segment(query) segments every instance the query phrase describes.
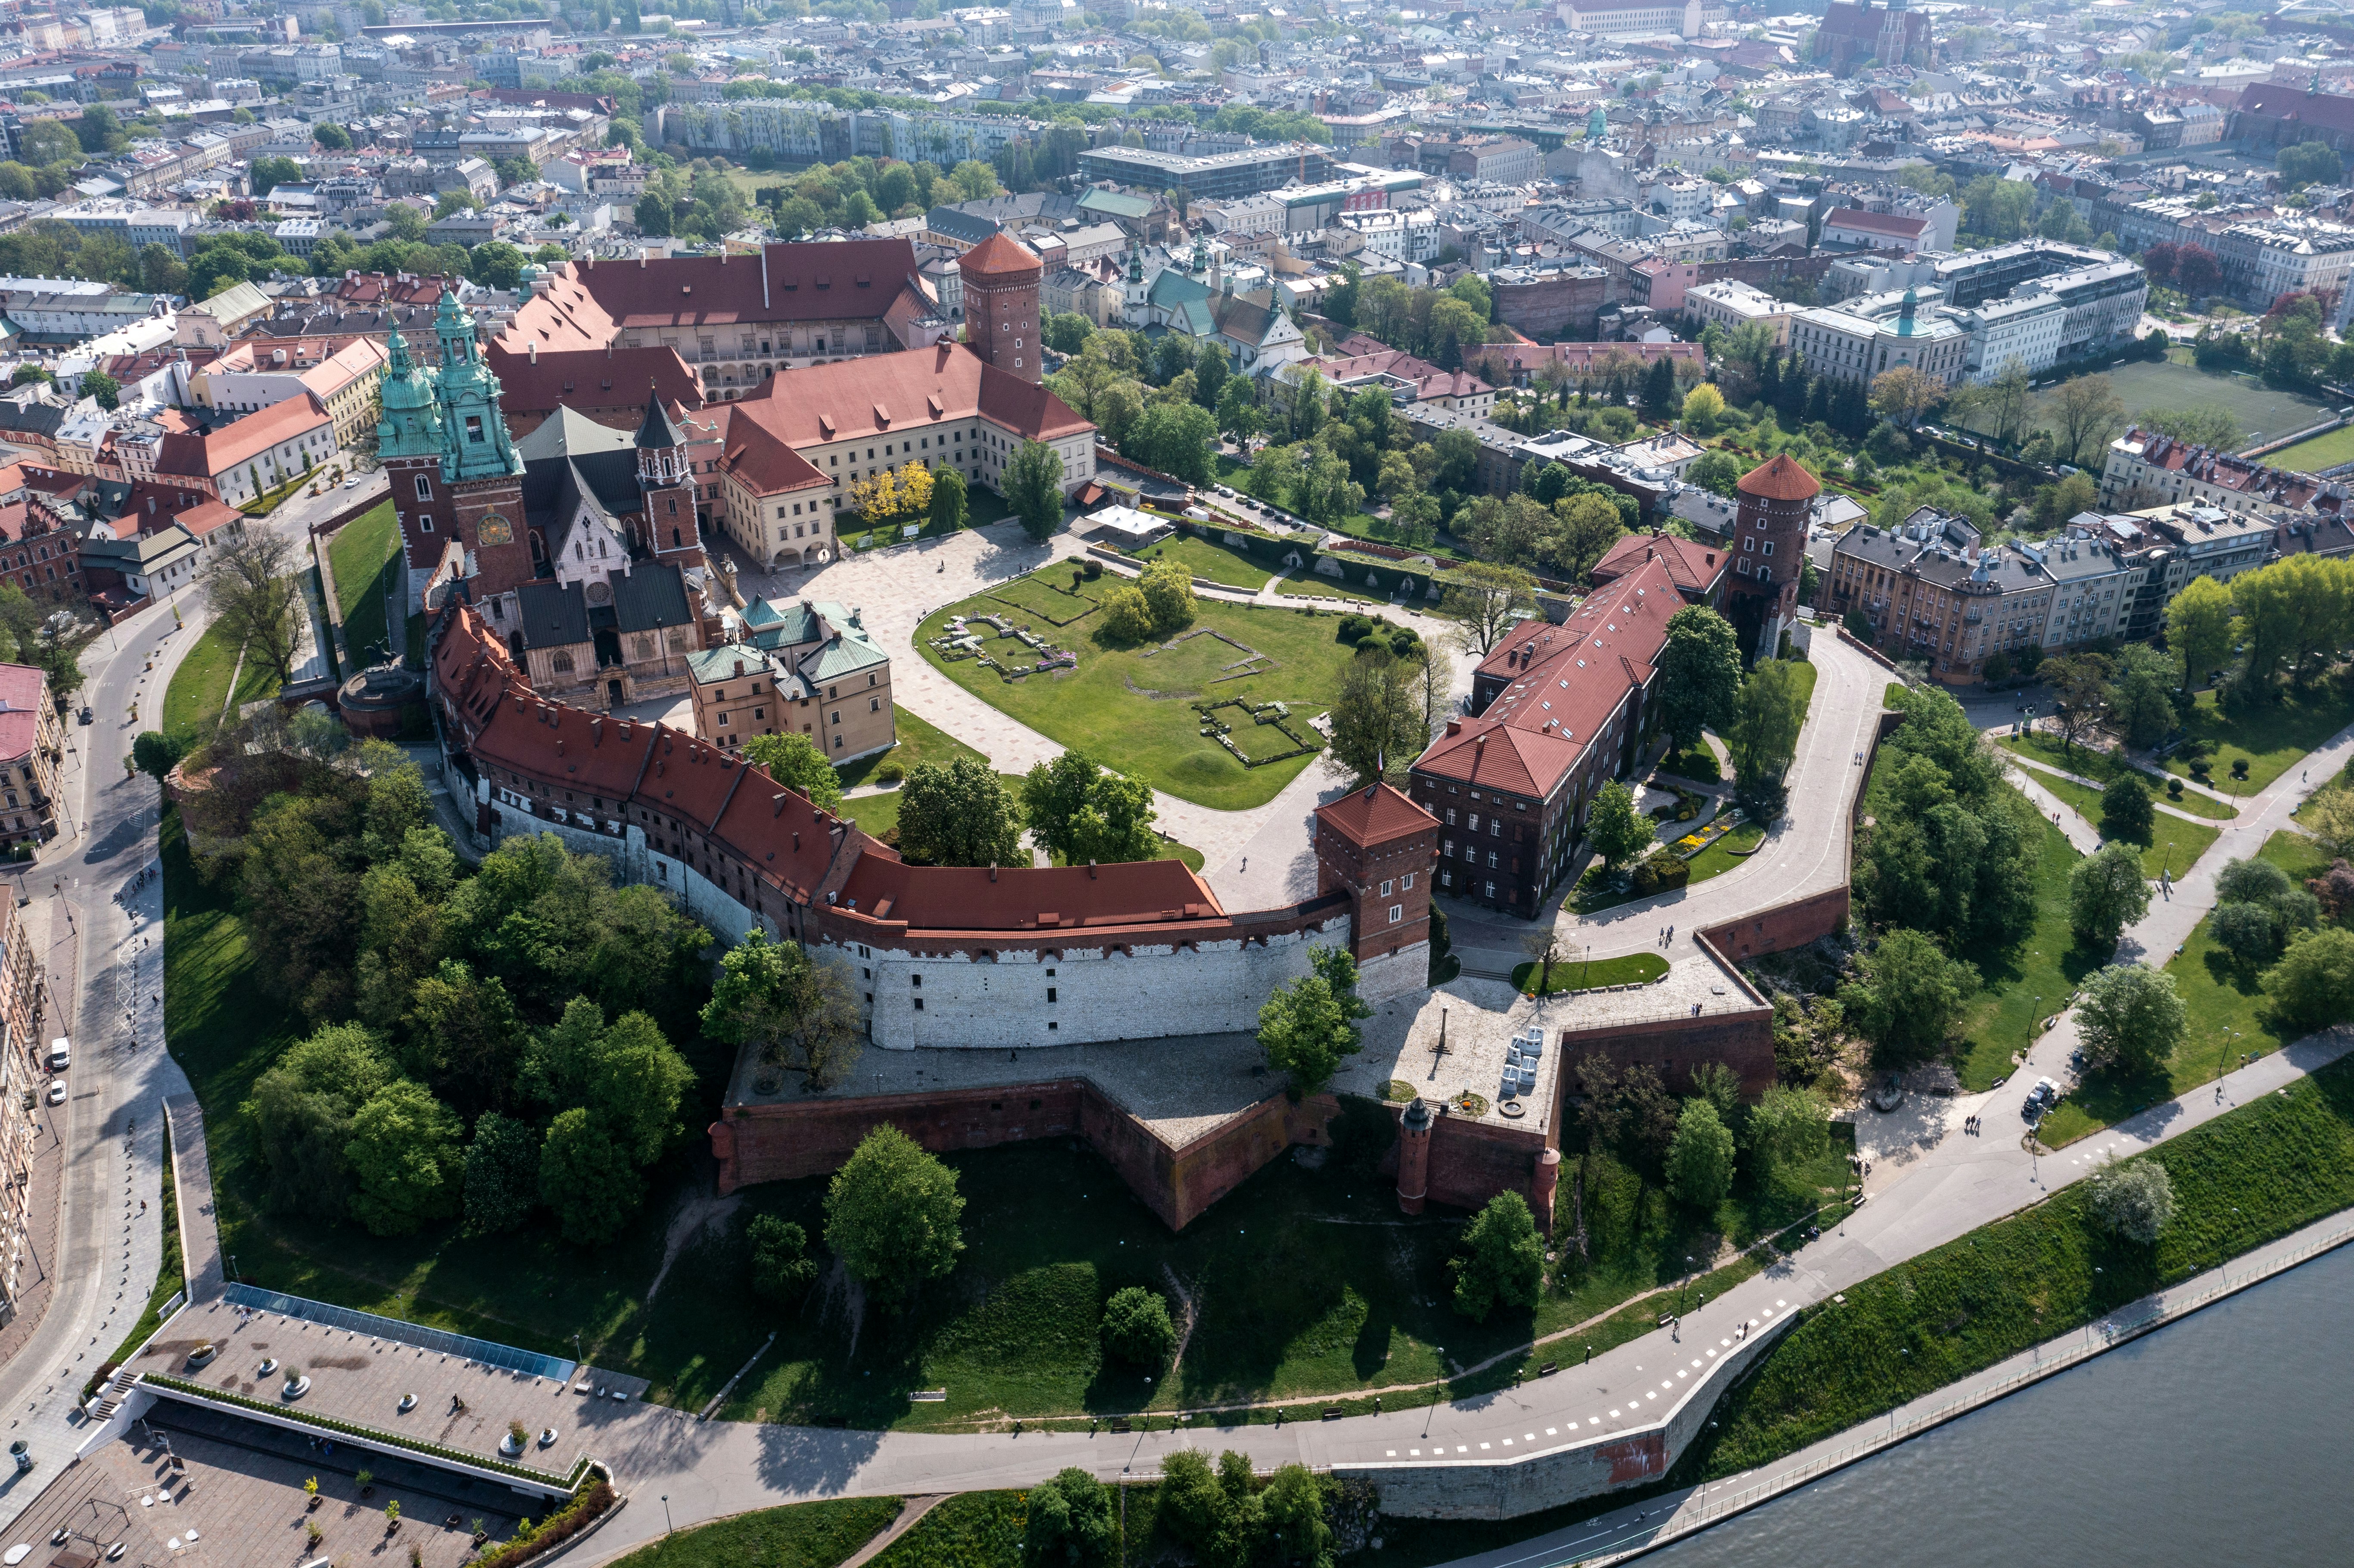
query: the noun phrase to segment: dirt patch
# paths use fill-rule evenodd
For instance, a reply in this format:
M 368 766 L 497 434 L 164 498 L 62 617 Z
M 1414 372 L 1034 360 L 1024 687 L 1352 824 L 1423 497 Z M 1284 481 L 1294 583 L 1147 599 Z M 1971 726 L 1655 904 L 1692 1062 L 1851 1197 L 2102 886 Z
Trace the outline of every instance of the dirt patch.
M 672 1266 L 689 1243 L 708 1226 L 724 1223 L 742 1202 L 741 1194 L 723 1198 L 714 1197 L 692 1199 L 683 1203 L 668 1228 L 663 1262 L 645 1297 L 650 1304 L 661 1288 Z
M 337 1357 L 313 1357 L 309 1364 L 314 1369 L 357 1370 L 368 1367 L 372 1363 L 369 1358 L 355 1356 L 341 1356 Z

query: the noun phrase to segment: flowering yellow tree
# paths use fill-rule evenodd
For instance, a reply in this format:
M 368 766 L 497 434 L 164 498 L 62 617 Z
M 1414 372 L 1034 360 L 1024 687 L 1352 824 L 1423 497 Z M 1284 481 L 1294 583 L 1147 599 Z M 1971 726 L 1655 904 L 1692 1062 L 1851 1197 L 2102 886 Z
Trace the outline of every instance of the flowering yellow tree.
M 851 503 L 869 523 L 880 524 L 929 513 L 933 483 L 928 466 L 918 461 L 910 461 L 897 470 L 880 470 L 869 479 L 854 482 L 851 487 Z

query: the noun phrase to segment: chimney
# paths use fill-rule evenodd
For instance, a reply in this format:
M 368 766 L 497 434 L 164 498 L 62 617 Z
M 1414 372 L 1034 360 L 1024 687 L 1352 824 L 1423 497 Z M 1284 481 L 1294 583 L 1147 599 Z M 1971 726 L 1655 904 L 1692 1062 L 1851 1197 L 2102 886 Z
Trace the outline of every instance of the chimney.
M 1088 863 L 1089 875 L 1091 880 L 1095 879 L 1097 874 L 1097 862 L 1091 858 Z
M 1447 721 L 1446 733 L 1450 737 L 1460 734 L 1462 727 L 1460 719 L 1451 717 Z
M 998 864 L 993 860 L 989 865 L 989 878 L 991 883 L 996 882 Z
M 527 345 L 527 355 L 529 364 L 535 366 L 537 356 L 537 344 L 535 339 L 529 342 Z

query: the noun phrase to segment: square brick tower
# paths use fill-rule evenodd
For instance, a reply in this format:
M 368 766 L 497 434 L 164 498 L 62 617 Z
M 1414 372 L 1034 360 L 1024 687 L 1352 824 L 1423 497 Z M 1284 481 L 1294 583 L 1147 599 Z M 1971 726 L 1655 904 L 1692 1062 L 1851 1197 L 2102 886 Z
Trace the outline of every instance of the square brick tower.
M 1787 454 L 1779 454 L 1738 481 L 1737 542 L 1732 548 L 1734 574 L 1726 580 L 1733 590 L 1733 619 L 1757 660 L 1776 658 L 1781 632 L 1795 621 L 1813 501 L 1821 489 L 1817 478 Z
M 1361 993 L 1370 998 L 1421 989 L 1427 983 L 1429 897 L 1439 822 L 1432 814 L 1387 784 L 1377 783 L 1316 809 L 1314 835 L 1320 896 L 1337 892 L 1349 895 L 1352 923 L 1351 947 L 1361 970 Z
M 1044 262 L 1028 249 L 1001 231 L 967 251 L 958 260 L 967 322 L 967 342 L 985 361 L 1032 384 L 1042 383 L 1040 291 Z

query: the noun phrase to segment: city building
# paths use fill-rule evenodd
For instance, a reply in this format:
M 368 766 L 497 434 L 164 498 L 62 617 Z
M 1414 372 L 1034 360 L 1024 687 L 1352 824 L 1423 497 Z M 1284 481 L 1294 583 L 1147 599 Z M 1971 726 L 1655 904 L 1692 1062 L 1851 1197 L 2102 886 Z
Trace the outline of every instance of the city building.
M 336 444 L 350 447 L 375 423 L 376 392 L 387 362 L 387 350 L 371 337 L 344 339 L 248 339 L 233 344 L 189 375 L 190 393 L 198 407 L 233 415 L 247 414 L 310 394 L 324 407 L 334 423 Z
M 1765 323 L 1773 329 L 1775 345 L 1781 349 L 1788 344 L 1791 321 L 1798 308 L 1737 279 L 1692 285 L 1684 291 L 1681 308 L 1688 319 L 1701 328 L 1713 323 L 1731 333 L 1755 321 Z
M 1555 13 L 1562 25 L 1570 30 L 1609 39 L 1668 37 L 1691 38 L 1699 36 L 1703 17 L 1702 0 L 1560 0 Z
M 1967 361 L 1968 335 L 1961 325 L 1929 302 L 1926 310 L 1916 291 L 1908 288 L 1899 295 L 1865 296 L 1836 307 L 1810 307 L 1796 313 L 1788 341 L 1809 372 L 1839 380 L 1865 383 L 1893 368 L 1908 365 L 1950 386 L 1961 378 Z
M 1825 215 L 1820 238 L 1823 246 L 1848 246 L 1859 249 L 1893 250 L 1902 253 L 1916 251 L 1929 245 L 1933 227 L 1928 217 L 1901 213 L 1863 211 L 1841 207 Z
M 162 438 L 156 460 L 159 474 L 199 488 L 228 504 L 239 507 L 334 461 L 340 450 L 335 419 L 317 395 L 305 388 L 296 395 L 207 430 L 168 433 Z
M 2310 475 L 2276 469 L 2234 453 L 2190 445 L 2164 434 L 2133 427 L 2112 441 L 2100 479 L 2102 501 L 2119 511 L 2136 512 L 2173 503 L 2202 503 L 2223 512 L 2253 517 L 2275 510 L 2295 513 L 2305 511 L 2325 493 L 2326 482 Z
M 1152 194 L 1182 189 L 1196 202 L 1229 199 L 1282 188 L 1288 185 L 1319 185 L 1331 179 L 1335 170 L 1329 149 L 1316 143 L 1262 144 L 1198 156 L 1117 144 L 1092 148 L 1078 154 L 1078 177 L 1088 182 L 1107 180 Z
M 742 641 L 712 646 L 691 660 L 695 731 L 705 741 L 733 749 L 758 734 L 801 734 L 838 764 L 882 752 L 896 743 L 896 718 L 889 657 L 863 625 L 862 614 L 834 602 L 759 600 L 744 611 Z
M 1978 385 L 1993 382 L 2016 363 L 2031 376 L 2042 375 L 2059 359 L 2067 326 L 2067 310 L 2054 294 L 2035 291 L 2036 285 L 2023 285 L 2017 293 L 1952 312 L 1952 318 L 1969 334 L 1964 368 L 1967 379 Z
M 2011 550 L 1981 551 L 1979 533 L 1967 520 L 1924 507 L 1893 530 L 1859 523 L 1839 535 L 1818 594 L 1829 613 L 1853 623 L 1858 617 L 1868 626 L 1870 642 L 1893 658 L 1920 660 L 1943 683 L 1966 684 L 1984 678 L 1986 662 L 1999 652 L 2014 663 L 2023 649 L 2042 644 L 2055 594 L 2055 582 L 2038 558 Z
M 36 666 L 0 663 L 0 840 L 18 853 L 31 853 L 58 833 L 58 776 L 65 748 L 65 734 L 45 673 Z M 0 972 L 8 967 L 5 955 L 0 955 Z

